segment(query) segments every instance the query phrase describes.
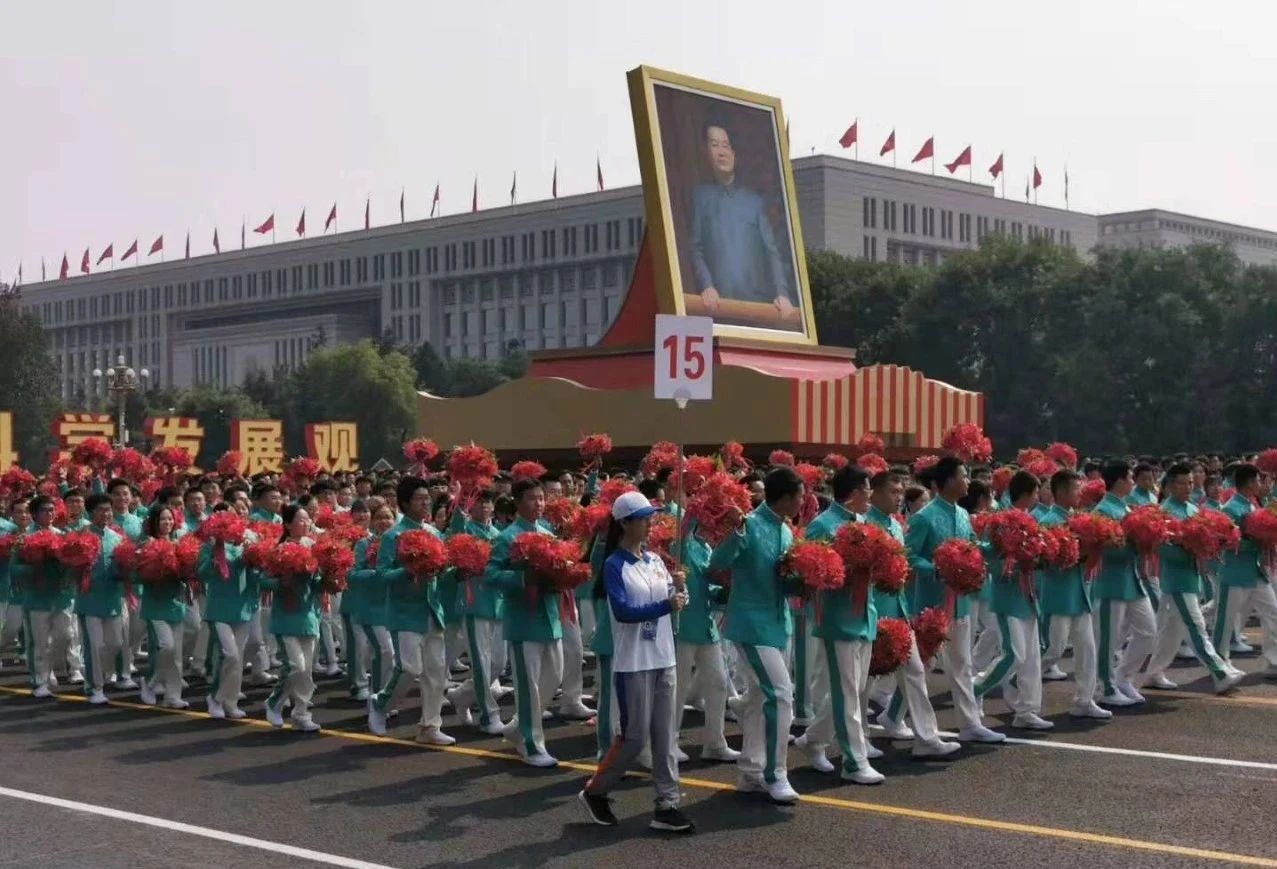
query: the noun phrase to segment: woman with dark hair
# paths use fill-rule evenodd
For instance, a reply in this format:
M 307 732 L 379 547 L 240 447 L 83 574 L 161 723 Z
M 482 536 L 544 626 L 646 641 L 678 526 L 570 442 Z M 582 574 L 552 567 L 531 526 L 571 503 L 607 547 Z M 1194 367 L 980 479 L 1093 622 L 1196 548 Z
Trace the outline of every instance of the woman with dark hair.
M 148 670 L 140 685 L 140 697 L 144 703 L 155 705 L 159 694 L 163 694 L 165 708 L 187 709 L 190 704 L 182 699 L 183 628 L 190 599 L 189 587 L 184 582 L 174 580 L 169 582 L 143 584 L 139 615 L 146 624 L 148 655 Z M 177 541 L 179 530 L 173 509 L 158 503 L 150 509 L 142 526 L 142 535 L 138 547 L 139 558 L 152 541 Z
M 628 492 L 615 499 L 606 541 L 603 580 L 609 604 L 609 617 L 613 638 L 613 669 L 620 715 L 620 733 L 578 797 L 596 824 L 611 826 L 618 822 L 611 809 L 609 795 L 650 740 L 653 760 L 652 774 L 657 799 L 651 829 L 673 832 L 690 832 L 694 826 L 679 810 L 680 795 L 675 757 L 677 734 L 675 726 L 676 656 L 671 614 L 684 608 L 687 600 L 681 569 L 672 576 L 658 555 L 645 551 L 652 517 L 658 510 L 639 492 Z
M 265 704 L 266 718 L 274 728 L 283 728 L 283 708 L 291 702 L 293 708 L 291 719 L 296 729 L 311 732 L 319 730 L 309 712 L 315 684 L 311 674 L 319 632 L 320 598 L 319 594 L 320 576 L 317 571 L 313 573 L 296 573 L 285 576 L 267 575 L 262 581 L 262 586 L 274 591 L 276 598 L 270 617 L 270 632 L 276 636 L 282 664 L 282 672 Z M 282 510 L 283 529 L 280 544 L 294 543 L 307 547 L 313 546 L 310 518 L 306 510 L 296 504 L 290 504 Z

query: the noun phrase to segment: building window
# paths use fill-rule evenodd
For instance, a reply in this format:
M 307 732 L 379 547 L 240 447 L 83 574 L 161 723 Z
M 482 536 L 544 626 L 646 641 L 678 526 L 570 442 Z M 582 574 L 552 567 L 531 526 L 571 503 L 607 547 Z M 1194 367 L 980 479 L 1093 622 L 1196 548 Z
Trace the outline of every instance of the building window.
M 395 251 L 390 254 L 390 279 L 396 279 L 402 277 L 403 269 L 403 261 L 402 252 Z
M 435 274 L 438 270 L 438 253 L 435 247 L 426 248 L 426 270 L 427 274 Z
M 556 258 L 556 233 L 553 229 L 542 230 L 541 247 L 542 259 L 552 260 Z
M 420 250 L 409 250 L 407 256 L 408 266 L 407 268 L 409 277 L 420 275 Z
M 575 226 L 562 227 L 562 246 L 564 256 L 573 257 L 577 255 L 577 231 Z
M 373 257 L 373 281 L 381 281 L 385 279 L 385 254 L 378 254 Z

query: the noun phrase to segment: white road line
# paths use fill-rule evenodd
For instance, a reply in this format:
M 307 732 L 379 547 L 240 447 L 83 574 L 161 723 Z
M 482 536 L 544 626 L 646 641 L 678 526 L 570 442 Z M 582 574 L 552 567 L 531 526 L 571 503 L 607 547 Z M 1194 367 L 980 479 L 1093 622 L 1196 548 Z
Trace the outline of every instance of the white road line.
M 135 813 L 8 788 L 0 786 L 0 795 L 22 800 L 139 824 L 261 850 L 347 869 L 394 869 L 389 866 L 264 840 L 242 835 Z
M 1055 749 L 1125 756 L 1227 767 L 1277 771 L 1277 763 L 1272 763 L 1141 750 L 1089 745 L 1046 739 L 1027 739 L 1008 737 L 1003 744 L 1030 746 L 1040 748 Z M 939 735 L 956 740 L 957 732 L 943 732 Z

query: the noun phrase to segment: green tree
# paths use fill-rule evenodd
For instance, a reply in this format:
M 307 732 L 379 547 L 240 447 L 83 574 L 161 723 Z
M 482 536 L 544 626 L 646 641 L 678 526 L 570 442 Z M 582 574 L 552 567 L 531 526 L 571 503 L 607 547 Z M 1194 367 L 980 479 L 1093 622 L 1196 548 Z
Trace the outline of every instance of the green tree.
M 508 379 L 518 379 L 526 375 L 530 364 L 530 358 L 522 343 L 515 338 L 506 343 L 503 357 L 498 366 L 501 373 Z
M 447 395 L 451 385 L 451 374 L 448 364 L 435 350 L 428 340 L 419 345 L 413 352 L 412 363 L 416 377 L 417 388 L 439 395 Z
M 486 360 L 470 358 L 456 358 L 449 362 L 450 385 L 447 394 L 451 397 L 466 397 L 482 394 L 509 380 L 498 364 Z
M 0 366 L 0 409 L 13 412 L 14 448 L 19 454 L 19 461 L 26 467 L 39 470 L 46 466 L 49 452 L 54 445 L 51 426 L 55 416 L 61 412 L 60 386 L 54 361 L 49 352 L 49 340 L 37 316 L 31 313 L 23 313 L 20 308 L 21 293 L 0 283 L 0 347 L 4 348 L 5 363 Z
M 916 267 L 854 259 L 829 251 L 808 252 L 807 266 L 819 339 L 822 344 L 856 348 L 860 365 L 895 361 L 900 341 L 902 309 L 931 277 L 930 271 Z

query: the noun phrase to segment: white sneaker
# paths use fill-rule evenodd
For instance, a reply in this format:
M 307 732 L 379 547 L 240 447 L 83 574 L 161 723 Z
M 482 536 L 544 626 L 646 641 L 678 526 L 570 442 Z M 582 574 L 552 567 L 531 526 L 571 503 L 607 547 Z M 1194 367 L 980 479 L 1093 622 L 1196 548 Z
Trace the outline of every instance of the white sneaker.
M 58 688 L 59 681 L 56 674 L 50 673 L 47 685 L 52 689 Z
M 688 762 L 690 758 L 685 751 L 676 746 L 674 750 L 674 758 L 677 763 L 683 763 Z
M 1070 717 L 1102 720 L 1106 720 L 1113 717 L 1113 713 L 1102 708 L 1094 702 L 1091 702 L 1086 704 L 1074 706 L 1069 712 Z
M 315 722 L 309 713 L 301 715 L 295 715 L 291 716 L 291 721 L 294 729 L 306 732 L 316 732 L 321 730 L 321 726 Z
M 446 734 L 439 727 L 420 727 L 417 735 L 415 741 L 422 744 L 441 746 L 448 746 L 456 743 L 456 739 Z
M 266 718 L 273 728 L 282 728 L 284 725 L 284 720 L 282 714 L 282 709 L 278 709 L 273 706 L 267 698 L 264 704 Z
M 1174 655 L 1177 660 L 1195 660 L 1197 656 L 1187 641 L 1183 641 Z
M 1235 637 L 1230 644 L 1230 652 L 1236 654 L 1249 654 L 1255 651 L 1253 646 L 1240 637 Z
M 915 732 L 903 721 L 893 721 L 885 711 L 877 716 L 875 721 L 882 729 L 885 737 L 895 740 L 910 740 L 915 738 Z
M 539 752 L 535 754 L 525 756 L 521 759 L 528 765 L 538 768 L 552 768 L 558 765 L 558 760 L 547 753 L 543 752 Z
M 210 716 L 215 719 L 226 719 L 226 712 L 222 704 L 214 697 L 210 695 L 206 699 L 207 710 Z
M 1043 681 L 1063 681 L 1069 678 L 1067 673 L 1060 668 L 1058 664 L 1054 664 L 1044 670 L 1041 677 Z
M 824 746 L 810 744 L 805 733 L 795 741 L 794 746 L 804 753 L 813 769 L 822 773 L 832 773 L 835 769 L 834 764 L 827 758 Z
M 1016 728 L 1040 731 L 1050 730 L 1054 728 L 1054 724 L 1031 712 L 1016 714 L 1011 725 Z
M 189 709 L 190 703 L 180 698 L 166 698 L 162 704 L 163 708 L 175 709 L 180 710 Z
M 109 701 L 105 694 L 100 690 L 95 690 L 89 695 L 88 702 L 93 705 L 106 705 Z
M 857 784 L 869 786 L 881 784 L 885 780 L 885 776 L 875 770 L 872 766 L 865 764 L 862 768 L 854 772 L 849 772 L 845 770 L 841 773 L 841 779 L 845 781 L 849 781 Z
M 645 746 L 636 759 L 637 764 L 644 769 L 648 771 L 652 771 L 653 765 L 652 756 L 650 746 Z
M 1099 701 L 1107 706 L 1120 707 L 1125 707 L 1137 705 L 1139 701 L 1133 699 L 1120 692 L 1115 689 L 1114 693 L 1103 695 Z
M 1146 698 L 1142 694 L 1131 682 L 1120 682 L 1116 684 L 1117 691 L 1122 695 L 1136 703 L 1141 703 L 1146 702 Z
M 892 692 L 871 692 L 868 698 L 870 702 L 876 705 L 882 710 L 886 710 L 890 703 L 892 696 Z
M 509 686 L 498 685 L 498 686 L 492 689 L 494 699 L 500 700 L 513 695 L 514 689 Z
M 942 740 L 937 738 L 934 742 L 926 742 L 916 741 L 911 753 L 913 758 L 940 758 L 949 756 L 959 751 L 961 747 L 959 743 Z
M 462 707 L 457 714 L 458 714 L 459 722 L 465 726 L 471 726 L 474 722 L 474 717 L 470 707 Z
M 1145 680 L 1144 685 L 1155 689 L 1166 690 L 1173 690 L 1179 687 L 1177 683 L 1167 677 L 1162 673 L 1158 673 L 1150 676 Z
M 158 703 L 158 698 L 154 689 L 144 677 L 140 685 L 140 698 L 143 703 L 154 706 Z
M 323 671 L 323 675 L 327 677 L 336 677 L 341 676 L 343 672 L 338 664 L 332 664 Z
M 505 729 L 505 724 L 498 719 L 490 721 L 489 725 L 480 725 L 479 730 L 486 735 L 495 736 L 500 736 L 504 735 Z
M 243 710 L 238 707 L 230 707 L 224 709 L 226 717 L 233 720 L 237 720 L 245 718 L 247 714 Z
M 377 709 L 374 699 L 370 698 L 367 703 L 367 714 L 369 731 L 375 735 L 382 736 L 386 735 L 386 717 L 384 713 Z
M 965 728 L 960 731 L 958 736 L 959 742 L 974 742 L 992 744 L 1004 742 L 1006 738 L 1005 734 L 992 730 L 981 725 L 976 725 L 969 728 Z
M 117 690 L 128 691 L 138 689 L 138 683 L 132 679 L 133 678 L 126 678 L 117 681 L 115 686 Z
M 32 693 L 32 697 L 39 699 L 46 699 L 54 696 L 52 691 L 46 683 L 35 688 Z
M 75 685 L 82 685 L 85 681 L 83 673 L 79 670 L 74 670 L 69 673 L 68 684 Z
M 738 760 L 740 756 L 740 752 L 733 749 L 727 745 L 713 747 L 704 747 L 700 755 L 701 761 L 728 762 L 734 762 Z
M 366 702 L 369 698 L 370 694 L 369 689 L 365 687 L 362 687 L 357 689 L 352 698 L 359 702 Z
M 765 785 L 766 791 L 774 803 L 791 804 L 798 801 L 799 795 L 790 784 L 787 778 L 778 778 L 775 782 Z
M 884 754 L 881 749 L 879 749 L 866 739 L 866 756 L 869 760 L 882 758 Z
M 1243 680 L 1243 674 L 1239 672 L 1231 672 L 1219 679 L 1214 680 L 1214 691 L 1218 694 L 1224 693 L 1237 686 Z
M 558 713 L 560 717 L 570 720 L 587 720 L 595 715 L 595 711 L 581 703 L 572 704 L 562 705 L 558 707 Z
M 546 709 L 547 710 L 542 710 L 541 715 L 543 721 L 547 720 L 551 720 L 553 718 L 553 714 L 550 710 Z
M 739 774 L 736 787 L 738 792 L 747 793 L 751 793 L 755 792 L 764 793 L 768 792 L 768 788 L 761 776 L 755 775 Z

